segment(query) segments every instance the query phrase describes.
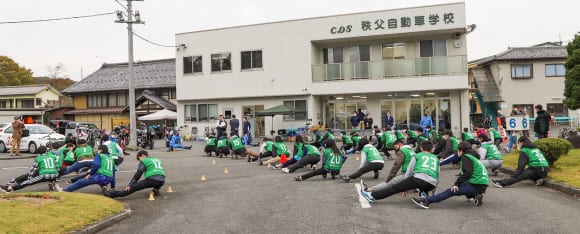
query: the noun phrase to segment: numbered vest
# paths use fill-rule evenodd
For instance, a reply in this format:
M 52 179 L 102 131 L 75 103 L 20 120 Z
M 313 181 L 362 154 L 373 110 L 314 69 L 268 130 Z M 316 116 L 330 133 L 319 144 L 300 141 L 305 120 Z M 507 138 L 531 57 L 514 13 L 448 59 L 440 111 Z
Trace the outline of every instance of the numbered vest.
M 435 130 L 431 130 L 429 133 L 429 137 L 433 140 L 437 140 L 439 139 L 439 135 L 438 131 Z
M 279 156 L 283 154 L 288 155 L 289 155 L 289 151 L 286 146 L 285 143 L 281 142 L 276 142 L 275 141 L 274 146 L 276 149 L 277 156 Z
M 428 175 L 437 180 L 438 180 L 439 172 L 439 159 L 434 155 L 430 153 L 425 152 L 421 152 L 421 153 L 416 154 L 415 159 L 416 160 L 414 170 L 413 169 L 414 174 L 421 173 L 427 174 Z
M 296 154 L 294 156 L 295 159 L 298 160 L 303 156 L 303 150 L 304 144 L 302 143 L 296 143 L 294 146 Z
M 94 156 L 93 150 L 92 147 L 86 146 L 82 147 L 79 147 L 75 149 L 75 155 L 77 160 L 83 159 L 86 158 L 93 158 Z M 116 146 L 115 149 L 116 151 Z
M 332 149 L 325 149 L 324 153 L 326 160 L 324 166 L 325 169 L 337 171 L 340 170 L 343 164 L 343 159 L 342 155 L 338 154 L 339 155 L 335 154 L 334 153 Z
M 481 147 L 485 149 L 486 151 L 485 159 L 490 160 L 502 160 L 502 156 L 501 153 L 497 147 L 493 144 L 481 144 Z
M 479 160 L 475 157 L 469 154 L 464 154 L 463 156 L 468 158 L 472 161 L 473 167 L 473 171 L 472 176 L 466 181 L 470 184 L 474 184 L 489 185 L 489 179 L 488 175 L 487 170 L 480 160 Z M 461 172 L 463 175 L 463 170 L 461 160 L 460 163 Z
M 334 135 L 332 133 L 328 132 L 326 134 L 327 139 L 334 139 Z
M 48 152 L 48 155 L 51 155 L 55 157 L 56 168 L 60 168 L 63 162 L 64 158 L 60 150 L 52 150 Z
M 404 137 L 403 133 L 397 130 L 398 131 L 395 131 L 396 138 L 400 140 L 403 140 L 404 138 Z
M 465 141 L 474 140 L 473 136 L 468 132 L 463 132 L 462 135 L 463 133 L 463 138 Z
M 414 131 L 409 129 L 405 132 L 408 136 L 408 137 L 412 138 L 416 138 L 417 137 L 417 133 Z
M 113 176 L 113 172 L 115 164 L 113 159 L 112 156 L 105 154 L 99 154 L 100 158 L 100 166 L 98 170 L 97 169 L 97 174 L 103 175 L 112 178 Z
M 212 137 L 210 137 L 209 139 L 208 137 L 207 145 L 210 146 L 216 146 L 216 140 L 217 142 L 216 138 Z
M 75 161 L 75 155 L 72 151 L 68 151 L 65 156 L 64 159 L 64 161 L 70 162 Z
M 409 148 L 400 148 L 400 150 L 405 156 L 404 162 L 403 163 L 401 167 L 401 172 L 405 173 L 407 170 L 409 164 L 412 158 L 416 156 L 416 152 Z
M 525 153 L 528 157 L 528 167 L 548 167 L 549 165 L 542 152 L 537 148 L 522 148 L 521 151 Z
M 266 145 L 265 147 L 266 151 L 272 151 L 273 142 L 269 141 L 266 141 Z
M 162 162 L 159 159 L 151 157 L 147 157 L 141 160 L 145 167 L 145 172 L 144 174 L 145 178 L 149 178 L 149 177 L 157 175 L 164 176 L 166 175 L 163 166 Z
M 107 146 L 109 153 L 109 155 L 113 157 L 117 157 L 120 156 L 120 152 L 118 150 L 116 146 L 117 146 L 117 143 L 111 141 Z
M 456 152 L 458 148 L 459 140 L 456 138 L 452 136 L 450 136 L 449 139 L 451 140 L 452 144 L 452 150 Z
M 237 137 L 232 137 L 234 138 L 230 139 L 230 144 L 233 150 L 238 150 L 244 148 L 244 146 L 242 142 L 241 138 Z
M 307 153 L 307 155 L 316 155 L 320 156 L 321 155 L 318 149 L 314 146 L 310 145 L 306 145 Z
M 496 130 L 494 129 L 490 129 L 490 130 L 493 135 L 494 139 L 496 139 L 501 138 L 501 134 Z
M 227 147 L 227 139 L 223 138 L 225 139 L 221 139 L 217 141 L 217 146 L 220 147 Z
M 369 144 L 366 144 L 362 150 L 366 155 L 366 160 L 367 162 L 376 161 L 381 160 L 379 161 L 384 161 L 378 150 L 373 146 Z
M 39 169 L 39 175 L 54 174 L 58 174 L 57 169 L 57 162 L 56 158 L 54 154 L 44 154 L 36 157 L 35 160 L 38 165 Z
M 348 135 L 342 135 L 342 138 L 343 144 L 351 144 L 353 143 L 351 139 Z
M 357 135 L 353 135 L 352 138 L 355 145 L 358 145 L 360 141 L 361 137 Z
M 395 135 L 395 134 L 388 132 L 384 132 L 381 138 L 383 138 L 382 139 L 384 143 L 387 148 L 392 149 L 394 146 L 394 144 L 397 139 Z

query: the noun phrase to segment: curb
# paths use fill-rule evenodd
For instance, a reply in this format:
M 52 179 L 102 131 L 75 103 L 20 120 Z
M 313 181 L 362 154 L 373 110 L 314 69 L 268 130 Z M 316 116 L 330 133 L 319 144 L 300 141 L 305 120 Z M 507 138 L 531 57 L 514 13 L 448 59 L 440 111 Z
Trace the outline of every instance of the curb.
M 19 157 L 12 156 L 4 157 L 0 157 L 0 160 L 9 160 L 26 159 L 34 158 L 38 155 L 31 155 L 29 156 L 17 156 Z
M 543 186 L 562 192 L 573 196 L 577 198 L 580 198 L 580 188 L 575 187 L 573 186 L 558 182 L 555 182 L 549 179 L 544 179 L 544 184 Z M 511 175 L 515 172 L 514 170 L 503 167 L 499 169 L 501 172 L 506 174 Z
M 101 230 L 105 228 L 109 227 L 118 222 L 122 220 L 131 216 L 131 210 L 127 204 L 124 205 L 125 208 L 121 213 L 107 217 L 102 220 L 92 224 L 86 226 L 78 230 L 72 232 L 70 233 L 79 234 L 89 234 L 96 233 Z

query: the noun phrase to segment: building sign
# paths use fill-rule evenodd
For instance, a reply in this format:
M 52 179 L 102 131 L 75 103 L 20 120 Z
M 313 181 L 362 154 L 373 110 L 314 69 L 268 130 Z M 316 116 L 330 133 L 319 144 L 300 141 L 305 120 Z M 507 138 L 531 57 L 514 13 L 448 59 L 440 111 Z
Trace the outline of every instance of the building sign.
M 529 121 L 528 117 L 521 116 L 518 116 L 514 117 L 506 117 L 506 130 L 511 131 L 516 130 L 514 131 L 527 130 L 529 129 Z
M 427 15 L 419 15 L 411 17 L 410 16 L 400 17 L 390 17 L 382 18 L 371 20 L 364 20 L 360 22 L 359 26 L 355 25 L 335 26 L 330 28 L 330 33 L 335 34 L 350 33 L 354 28 L 359 27 L 363 31 L 369 31 L 390 30 L 400 28 L 422 27 L 427 26 L 434 26 L 440 24 L 454 24 L 455 22 L 454 13 L 449 12 L 449 13 L 440 14 L 436 13 Z

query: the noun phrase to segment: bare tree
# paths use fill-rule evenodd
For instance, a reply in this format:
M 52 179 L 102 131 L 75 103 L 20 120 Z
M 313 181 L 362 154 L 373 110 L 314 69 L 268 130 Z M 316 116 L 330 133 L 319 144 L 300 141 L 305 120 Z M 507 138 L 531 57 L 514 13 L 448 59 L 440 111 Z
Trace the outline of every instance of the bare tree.
M 59 78 L 61 75 L 62 74 L 66 72 L 66 69 L 64 65 L 64 64 L 60 63 L 60 62 L 53 66 L 47 66 L 46 69 L 48 71 L 50 79 L 51 78 Z M 64 76 L 60 78 L 68 78 L 68 76 L 66 75 L 62 75 Z

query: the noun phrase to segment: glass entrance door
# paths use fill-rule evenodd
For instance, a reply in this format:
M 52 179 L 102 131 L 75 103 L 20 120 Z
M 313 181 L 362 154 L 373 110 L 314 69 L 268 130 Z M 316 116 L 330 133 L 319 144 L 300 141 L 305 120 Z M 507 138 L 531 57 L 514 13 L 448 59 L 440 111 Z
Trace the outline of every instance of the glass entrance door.
M 331 128 L 336 129 L 344 130 L 352 128 L 350 121 L 354 111 L 358 111 L 360 109 L 366 112 L 366 100 L 362 99 L 353 99 L 349 100 L 341 99 L 335 99 L 337 100 L 332 100 L 327 104 L 326 119 L 326 125 Z

